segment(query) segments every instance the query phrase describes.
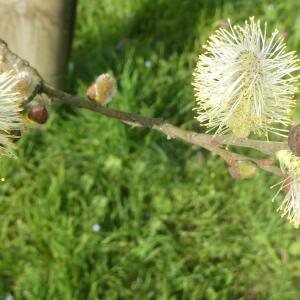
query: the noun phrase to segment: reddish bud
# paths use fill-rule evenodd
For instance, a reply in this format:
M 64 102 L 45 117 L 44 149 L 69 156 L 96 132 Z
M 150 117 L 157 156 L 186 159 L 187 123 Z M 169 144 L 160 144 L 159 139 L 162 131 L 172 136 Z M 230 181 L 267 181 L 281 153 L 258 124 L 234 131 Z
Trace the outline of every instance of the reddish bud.
M 91 100 L 95 100 L 96 96 L 96 89 L 95 84 L 91 84 L 87 90 L 87 97 Z
M 39 104 L 32 107 L 28 114 L 28 117 L 32 120 L 40 124 L 45 124 L 48 118 L 48 113 L 45 105 L 43 104 Z
M 291 129 L 288 138 L 288 145 L 291 150 L 295 156 L 300 156 L 300 124 L 298 125 L 297 125 Z

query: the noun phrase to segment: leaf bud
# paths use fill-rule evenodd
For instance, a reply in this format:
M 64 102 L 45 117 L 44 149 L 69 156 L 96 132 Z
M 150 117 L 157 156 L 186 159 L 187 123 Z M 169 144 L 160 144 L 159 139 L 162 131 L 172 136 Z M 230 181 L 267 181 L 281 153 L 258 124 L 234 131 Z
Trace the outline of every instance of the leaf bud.
M 236 161 L 236 162 L 230 165 L 228 170 L 231 176 L 237 180 L 241 180 L 253 177 L 256 175 L 257 168 L 255 164 L 249 161 Z

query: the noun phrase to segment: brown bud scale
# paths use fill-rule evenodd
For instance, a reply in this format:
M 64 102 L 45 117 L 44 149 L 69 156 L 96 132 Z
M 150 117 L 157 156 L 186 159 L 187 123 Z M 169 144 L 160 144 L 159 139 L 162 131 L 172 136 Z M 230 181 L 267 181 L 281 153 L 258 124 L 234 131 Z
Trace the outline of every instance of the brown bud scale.
M 300 156 L 300 124 L 297 125 L 291 129 L 288 138 L 288 145 L 290 149 L 293 153 L 294 155 L 299 156 Z
M 95 84 L 91 84 L 87 90 L 87 97 L 91 100 L 95 100 L 96 96 L 96 89 Z

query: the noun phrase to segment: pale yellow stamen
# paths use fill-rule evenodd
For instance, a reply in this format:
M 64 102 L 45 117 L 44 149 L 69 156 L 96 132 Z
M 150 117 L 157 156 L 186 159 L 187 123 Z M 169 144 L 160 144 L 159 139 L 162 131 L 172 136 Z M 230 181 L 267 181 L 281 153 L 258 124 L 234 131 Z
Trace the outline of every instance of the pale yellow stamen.
M 209 38 L 207 45 L 203 46 L 206 52 L 199 56 L 194 75 L 194 85 L 197 104 L 197 120 L 211 129 L 216 129 L 215 134 L 224 134 L 232 131 L 233 135 L 239 138 L 246 138 L 251 132 L 266 135 L 270 132 L 282 135 L 285 130 L 281 128 L 275 128 L 272 124 L 286 126 L 290 124 L 290 116 L 295 103 L 294 96 L 297 89 L 297 82 L 300 77 L 295 72 L 300 70 L 298 61 L 294 52 L 287 52 L 285 44 L 276 31 L 268 38 L 266 32 L 266 24 L 263 29 L 258 21 L 253 17 L 245 22 L 244 26 L 231 26 L 230 21 L 228 30 L 222 28 Z

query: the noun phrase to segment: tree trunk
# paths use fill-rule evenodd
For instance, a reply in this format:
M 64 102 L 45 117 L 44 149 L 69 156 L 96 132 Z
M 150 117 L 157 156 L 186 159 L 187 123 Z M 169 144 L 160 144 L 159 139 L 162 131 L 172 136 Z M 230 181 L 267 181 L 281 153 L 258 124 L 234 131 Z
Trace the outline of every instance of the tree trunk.
M 75 17 L 76 5 L 76 0 L 0 0 L 0 37 L 7 42 L 10 49 L 19 55 L 19 56 L 28 60 L 31 65 L 37 69 L 44 79 L 57 87 L 63 87 L 66 74 Z

